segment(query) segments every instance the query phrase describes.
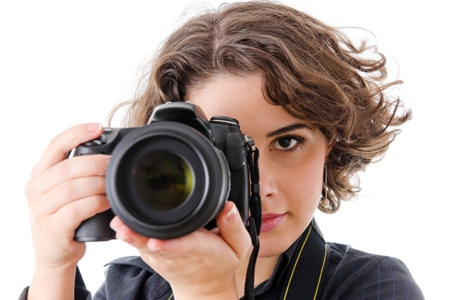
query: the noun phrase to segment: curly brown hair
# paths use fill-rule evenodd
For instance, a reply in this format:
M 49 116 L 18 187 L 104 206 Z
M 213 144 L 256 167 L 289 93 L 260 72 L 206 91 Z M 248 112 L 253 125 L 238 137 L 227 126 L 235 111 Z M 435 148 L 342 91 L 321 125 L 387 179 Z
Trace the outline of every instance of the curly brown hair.
M 327 161 L 323 195 L 327 196 L 328 201 L 322 201 L 318 208 L 325 212 L 334 212 L 339 209 L 341 200 L 348 200 L 355 196 L 359 190 L 358 172 L 371 162 L 382 157 L 399 131 L 397 127 L 411 118 L 411 111 L 403 108 L 403 104 L 398 98 L 388 97 L 387 90 L 401 83 L 400 79 L 387 83 L 386 57 L 373 45 L 369 45 L 365 40 L 355 43 L 341 29 L 329 26 L 309 15 L 280 3 L 267 1 L 250 1 L 225 4 L 216 9 L 210 9 L 188 20 L 162 44 L 145 77 L 144 88 L 135 99 L 121 104 L 112 111 L 111 117 L 123 106 L 129 107 L 124 121 L 126 126 L 140 126 L 146 124 L 154 107 L 168 101 L 183 101 L 188 90 L 221 73 L 241 75 L 259 74 L 263 81 L 263 93 L 269 103 L 281 106 L 293 116 L 309 122 L 318 128 L 333 145 Z

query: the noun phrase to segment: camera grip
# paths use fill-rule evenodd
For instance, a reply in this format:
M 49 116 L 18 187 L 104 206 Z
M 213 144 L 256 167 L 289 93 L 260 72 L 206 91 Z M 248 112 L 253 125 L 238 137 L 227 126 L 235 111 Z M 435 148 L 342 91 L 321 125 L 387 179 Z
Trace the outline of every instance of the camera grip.
M 230 172 L 231 186 L 229 195 L 229 199 L 236 203 L 239 212 L 244 222 L 247 222 L 249 203 L 249 186 L 248 169 L 245 152 L 245 145 L 242 139 L 242 135 L 238 133 L 232 133 L 227 136 L 226 140 L 225 153 Z
M 78 228 L 76 229 L 74 239 L 79 242 L 109 241 L 107 240 L 115 239 L 115 233 L 109 226 L 110 223 L 114 216 L 115 216 L 111 209 L 106 211 L 98 214 L 82 222 Z

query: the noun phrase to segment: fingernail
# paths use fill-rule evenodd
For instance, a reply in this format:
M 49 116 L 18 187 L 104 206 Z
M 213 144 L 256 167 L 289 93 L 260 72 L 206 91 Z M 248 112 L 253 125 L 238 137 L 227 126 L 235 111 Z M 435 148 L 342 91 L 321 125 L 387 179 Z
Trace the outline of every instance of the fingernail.
M 119 220 L 118 222 L 117 218 L 113 218 L 110 223 L 110 228 L 114 230 L 114 231 L 118 231 L 116 230 L 120 227 L 119 224 Z
M 102 128 L 102 124 L 100 123 L 91 123 L 87 125 L 87 130 L 90 132 L 95 132 L 101 129 Z
M 226 214 L 225 219 L 228 221 L 233 221 L 236 216 L 237 212 L 235 205 L 232 205 L 232 209 Z

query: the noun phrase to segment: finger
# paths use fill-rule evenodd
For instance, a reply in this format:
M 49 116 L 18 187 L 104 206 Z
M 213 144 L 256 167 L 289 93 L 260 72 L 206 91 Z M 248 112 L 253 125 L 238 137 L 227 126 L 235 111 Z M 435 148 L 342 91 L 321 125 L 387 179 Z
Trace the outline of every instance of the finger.
M 105 194 L 105 176 L 93 176 L 91 177 L 84 177 L 66 181 L 51 190 L 42 197 L 37 204 L 45 207 L 46 213 L 50 214 L 54 213 L 70 203 L 74 201 L 86 198 L 92 196 Z
M 126 225 L 117 215 L 111 222 L 110 226 L 116 233 L 116 238 L 124 241 L 136 248 L 142 253 L 149 253 L 149 251 L 153 254 L 157 253 L 162 254 L 176 255 L 178 257 L 182 255 L 184 256 L 188 255 L 195 250 L 198 250 L 198 246 L 204 237 L 205 233 L 215 236 L 217 239 L 217 236 L 205 229 L 201 229 L 185 236 L 174 239 L 166 240 L 162 240 L 146 237 L 135 232 Z
M 81 222 L 93 216 L 110 208 L 106 195 L 96 195 L 75 201 L 63 207 L 56 213 L 50 216 L 43 216 L 42 214 L 30 213 L 31 226 L 33 231 L 44 231 L 48 237 L 53 237 L 59 235 L 54 235 L 50 232 L 58 232 L 68 234 L 68 238 L 72 239 L 76 228 L 81 224 Z
M 175 239 L 163 240 L 152 238 L 148 240 L 146 248 L 154 254 L 158 253 L 170 256 L 183 256 L 198 255 L 206 257 L 212 252 L 216 252 L 216 248 L 210 246 L 214 243 L 219 245 L 224 243 L 221 237 L 217 234 L 204 228 L 202 228 L 187 235 Z M 210 241 L 206 244 L 205 244 L 206 240 Z
M 71 202 L 71 203 L 61 208 L 56 215 L 60 220 L 61 226 L 67 226 L 67 230 L 75 230 L 81 223 L 83 221 L 89 218 L 110 208 L 109 202 L 104 194 L 102 195 L 94 195 L 86 198 Z
M 219 233 L 226 242 L 233 250 L 239 259 L 243 259 L 248 253 L 248 251 L 251 246 L 251 239 L 249 234 L 244 225 L 237 209 L 234 203 L 228 200 L 225 204 L 224 208 L 217 218 L 216 222 L 219 229 Z
M 25 194 L 31 196 L 37 193 L 42 194 L 46 193 L 66 181 L 78 178 L 97 176 L 104 176 L 106 173 L 107 167 L 110 157 L 109 155 L 90 155 L 88 156 L 80 156 L 65 160 L 52 167 L 43 173 L 36 176 L 28 183 L 25 190 Z
M 132 230 L 125 224 L 123 222 L 120 218 L 116 216 L 113 219 L 110 223 L 110 227 L 116 232 L 116 239 L 118 239 L 128 243 L 138 249 L 142 249 L 146 247 L 145 246 L 149 238 L 141 235 L 137 233 Z
M 217 231 L 210 231 L 203 228 L 187 235 L 176 239 L 166 240 L 153 239 L 148 240 L 147 247 L 150 251 L 157 253 L 168 253 L 180 255 L 188 255 L 192 253 L 200 251 L 199 246 L 204 243 L 205 236 L 215 240 L 222 239 L 232 248 L 238 258 L 242 259 L 247 256 L 251 243 L 250 237 L 240 217 L 237 209 L 234 203 L 230 201 L 226 202 L 222 211 L 219 215 L 216 221 L 218 226 L 218 231 L 221 237 L 217 236 Z M 203 249 L 205 256 L 211 250 L 209 246 Z
M 64 131 L 55 137 L 51 141 L 43 153 L 37 165 L 33 169 L 31 173 L 31 178 L 43 172 L 66 158 L 68 152 L 79 145 L 85 142 L 99 137 L 103 129 L 101 123 L 90 123 L 88 124 L 82 124 L 74 126 Z

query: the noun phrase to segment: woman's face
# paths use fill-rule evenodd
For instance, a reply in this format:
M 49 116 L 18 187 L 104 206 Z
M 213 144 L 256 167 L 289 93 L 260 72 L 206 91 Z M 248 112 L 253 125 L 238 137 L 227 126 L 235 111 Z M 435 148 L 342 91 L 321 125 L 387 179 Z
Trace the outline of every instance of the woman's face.
M 268 257 L 278 255 L 286 250 L 298 237 L 305 229 L 311 220 L 319 202 L 322 188 L 324 164 L 331 147 L 322 133 L 305 122 L 288 114 L 279 106 L 270 105 L 263 97 L 260 77 L 256 75 L 245 77 L 226 75 L 220 75 L 213 78 L 207 82 L 188 91 L 186 100 L 201 107 L 208 118 L 218 115 L 227 116 L 237 119 L 241 126 L 241 131 L 253 138 L 260 152 L 259 165 L 263 219 L 260 240 L 261 244 L 260 257 Z

